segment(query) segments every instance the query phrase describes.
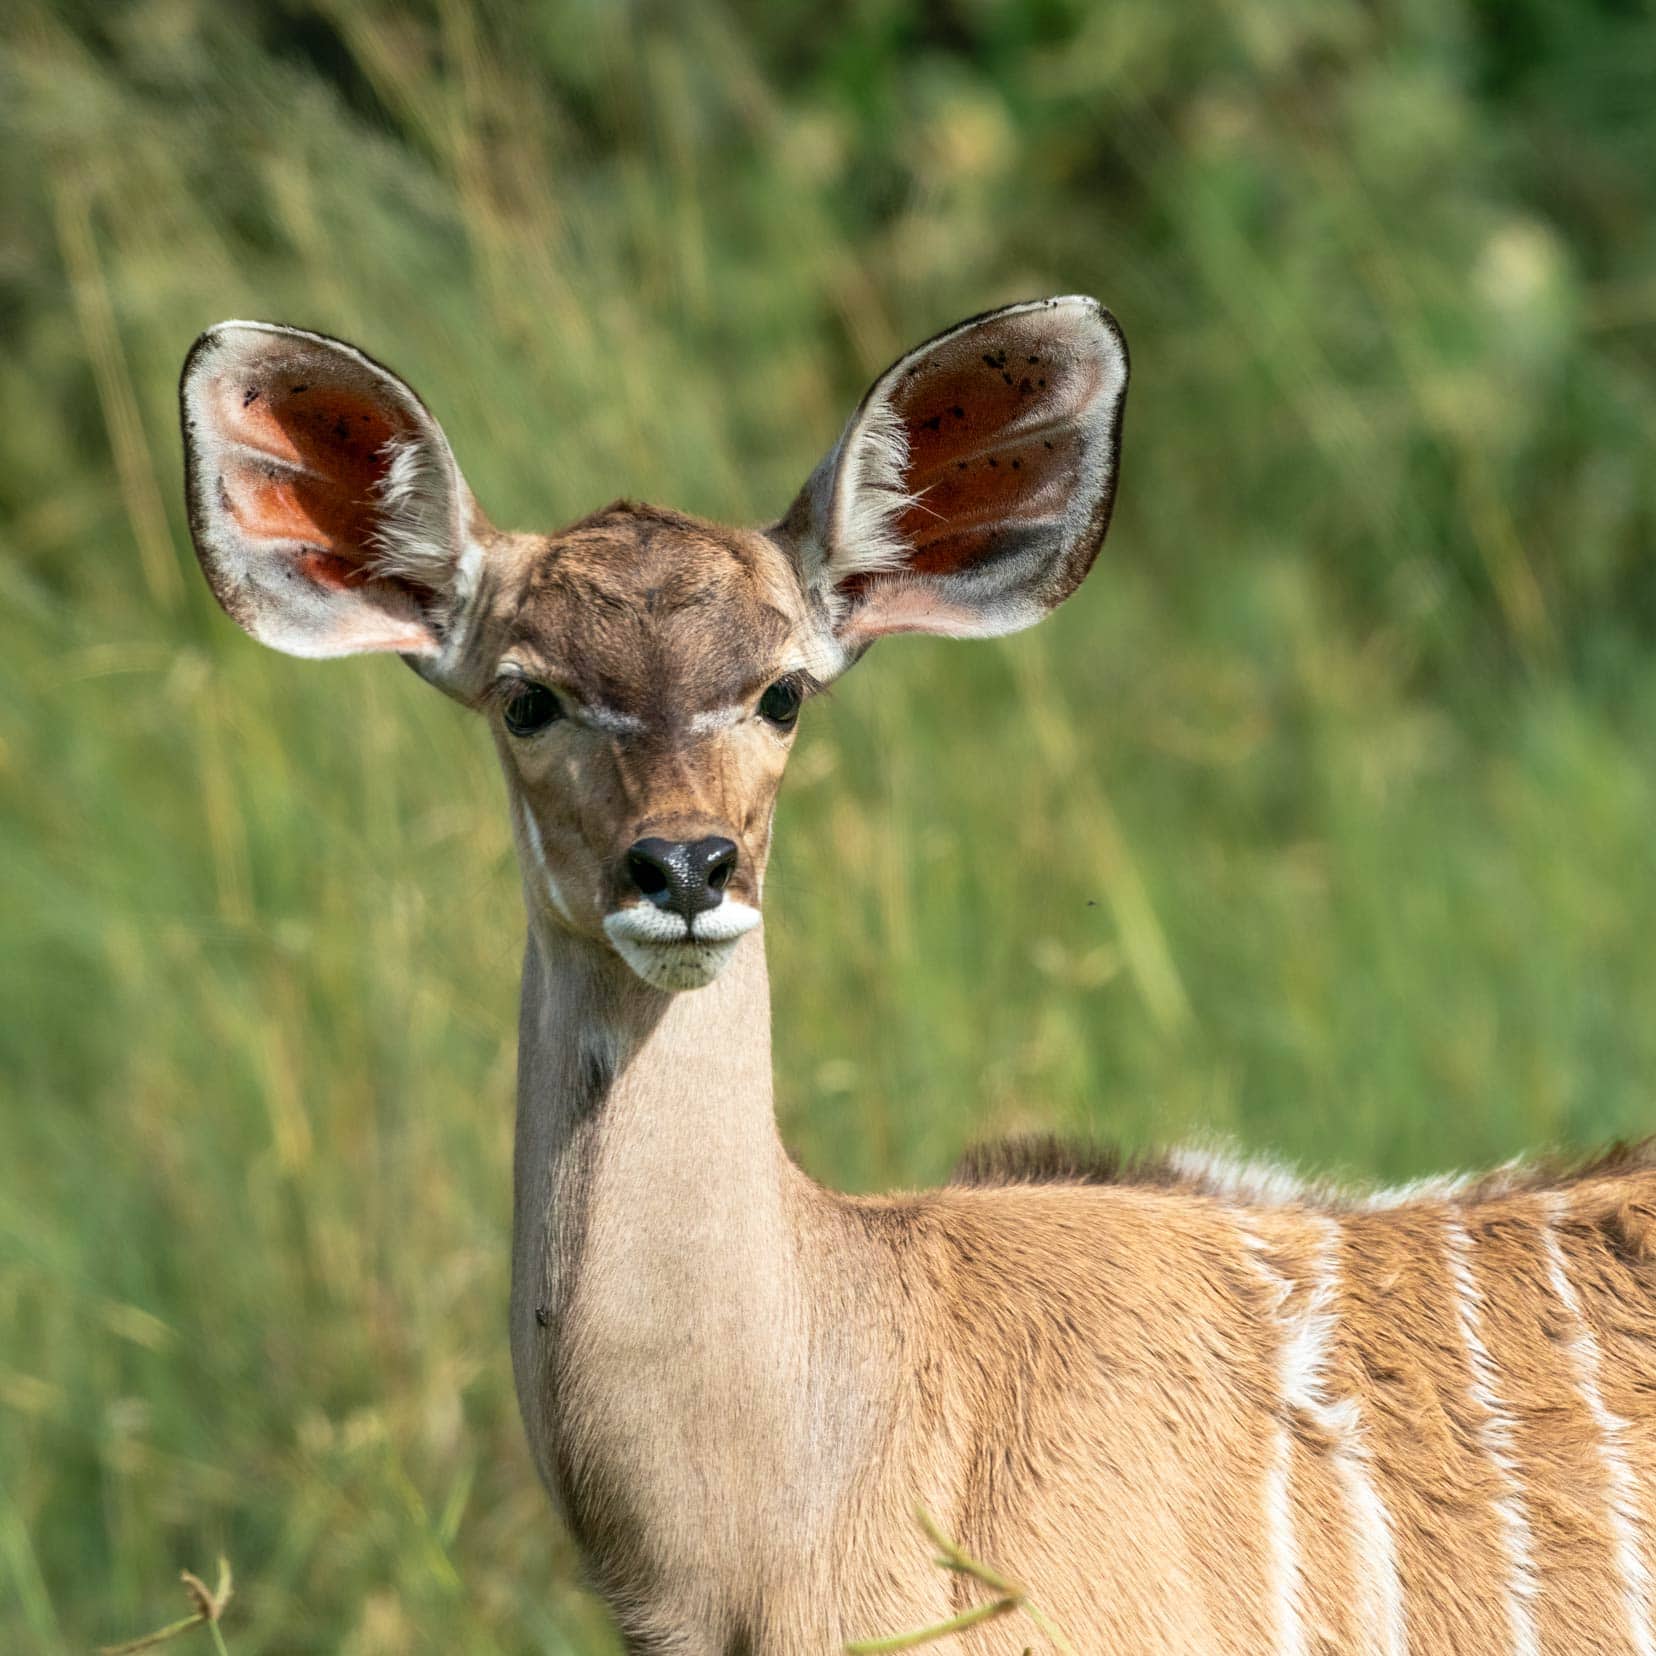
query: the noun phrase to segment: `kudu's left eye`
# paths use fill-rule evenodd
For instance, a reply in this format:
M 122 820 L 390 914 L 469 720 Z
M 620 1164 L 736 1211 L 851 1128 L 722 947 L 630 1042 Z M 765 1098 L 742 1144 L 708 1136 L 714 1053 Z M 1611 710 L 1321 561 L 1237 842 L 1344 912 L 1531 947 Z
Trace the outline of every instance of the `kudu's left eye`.
M 801 687 L 792 679 L 782 679 L 771 685 L 763 694 L 759 703 L 759 710 L 762 716 L 780 728 L 785 729 L 791 728 L 797 721 L 802 700 Z
M 523 682 L 510 691 L 504 703 L 503 716 L 506 727 L 514 736 L 525 737 L 535 734 L 563 715 L 563 709 L 556 695 L 544 685 Z

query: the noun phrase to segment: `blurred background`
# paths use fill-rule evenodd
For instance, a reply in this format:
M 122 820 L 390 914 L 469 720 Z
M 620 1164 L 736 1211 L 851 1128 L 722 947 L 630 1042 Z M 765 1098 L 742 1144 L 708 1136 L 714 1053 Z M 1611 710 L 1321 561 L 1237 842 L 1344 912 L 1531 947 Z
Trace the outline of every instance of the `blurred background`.
M 174 380 L 191 337 L 223 316 L 280 318 L 349 337 L 404 372 L 436 410 L 486 508 L 504 525 L 550 529 L 624 492 L 739 521 L 780 513 L 873 374 L 912 342 L 996 302 L 1079 289 L 1116 309 L 1135 359 L 1117 523 L 1090 582 L 1045 628 L 995 644 L 892 640 L 809 711 L 782 804 L 769 909 L 785 1133 L 812 1174 L 856 1190 L 938 1180 L 971 1137 L 1038 1126 L 1140 1142 L 1221 1136 L 1339 1174 L 1392 1179 L 1656 1126 L 1656 167 L 1656 27 L 1635 0 L 1019 0 L 720 3 L 13 0 L 0 51 L 0 1649 L 76 1653 L 182 1613 L 175 1572 L 228 1552 L 238 1570 L 232 1652 L 605 1652 L 615 1648 L 535 1485 L 513 1403 L 504 1324 L 519 900 L 500 785 L 482 729 L 392 661 L 307 665 L 259 650 L 217 613 L 196 570 L 181 514 Z

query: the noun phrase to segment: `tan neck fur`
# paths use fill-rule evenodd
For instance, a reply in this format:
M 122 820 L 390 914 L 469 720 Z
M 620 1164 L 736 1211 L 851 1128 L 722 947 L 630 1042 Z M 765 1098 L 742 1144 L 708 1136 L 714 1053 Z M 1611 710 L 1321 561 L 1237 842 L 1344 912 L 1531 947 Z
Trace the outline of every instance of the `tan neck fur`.
M 694 995 L 669 995 L 642 986 L 612 954 L 537 926 L 526 947 L 515 1164 L 512 1344 L 520 1401 L 540 1469 L 611 1599 L 662 1598 L 708 1626 L 728 1621 L 750 1578 L 767 1575 L 822 1544 L 839 1487 L 867 1451 L 866 1430 L 884 1416 L 866 1346 L 847 1350 L 845 1290 L 860 1279 L 872 1293 L 874 1273 L 832 1197 L 798 1173 L 781 1147 L 773 1116 L 768 987 L 762 935 L 747 937 L 718 981 Z M 818 1280 L 825 1263 L 840 1276 L 837 1287 Z

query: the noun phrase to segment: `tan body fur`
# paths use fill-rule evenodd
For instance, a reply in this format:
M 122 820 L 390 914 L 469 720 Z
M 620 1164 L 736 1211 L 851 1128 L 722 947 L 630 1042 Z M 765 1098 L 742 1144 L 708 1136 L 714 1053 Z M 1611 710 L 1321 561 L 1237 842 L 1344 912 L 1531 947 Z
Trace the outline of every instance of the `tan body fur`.
M 1636 1154 L 1558 1182 L 1511 1174 L 1359 1200 L 1195 1154 L 1129 1169 L 1093 1167 L 1049 1146 L 981 1156 L 958 1185 L 920 1195 L 853 1199 L 819 1188 L 789 1161 L 776 1132 L 761 907 L 773 808 L 801 702 L 884 637 L 912 630 L 966 637 L 1027 626 L 1075 591 L 1102 542 L 1115 486 L 1127 359 L 1118 328 L 1092 300 L 1014 305 L 943 333 L 882 375 L 782 520 L 743 531 L 621 501 L 554 536 L 503 534 L 476 507 L 437 423 L 396 376 L 337 340 L 267 324 L 226 324 L 202 337 L 185 368 L 183 403 L 192 527 L 206 576 L 229 614 L 259 639 L 300 656 L 389 650 L 490 722 L 507 782 L 528 910 L 517 1109 L 511 1344 L 518 1395 L 538 1468 L 634 1652 L 663 1656 L 802 1656 L 944 1620 L 982 1600 L 979 1584 L 937 1568 L 914 1515 L 921 1506 L 967 1551 L 1021 1582 L 1077 1653 L 1656 1652 L 1656 1300 L 1651 1241 L 1656 1168 Z M 1016 1654 L 1041 1642 L 1020 1615 L 959 1631 L 938 1648 Z
M 530 943 L 518 1165 L 560 1170 L 548 1183 L 519 1181 L 512 1328 L 520 1390 L 536 1459 L 638 1650 L 814 1652 L 940 1620 L 988 1595 L 935 1567 L 912 1512 L 920 1501 L 963 1548 L 1021 1580 L 1079 1651 L 1511 1652 L 1515 1569 L 1495 1504 L 1513 1486 L 1534 1539 L 1536 1649 L 1638 1651 L 1631 1617 L 1652 1610 L 1617 1554 L 1606 1440 L 1575 1377 L 1571 1346 L 1595 1342 L 1605 1406 L 1627 1423 L 1621 1445 L 1640 1474 L 1656 1469 L 1656 1345 L 1650 1338 L 1656 1169 L 1637 1156 L 1549 1191 L 1513 1177 L 1446 1197 L 1429 1191 L 1396 1206 L 1305 1189 L 1264 1206 L 1220 1179 L 1149 1167 L 1097 1185 L 1069 1176 L 1020 1183 L 851 1199 L 813 1184 L 785 1156 L 772 1124 L 763 954 L 755 936 L 680 1031 L 669 1016 L 640 1037 L 602 1109 L 531 1007 L 559 980 L 609 963 L 552 964 Z M 1508 1480 L 1490 1456 L 1448 1261 L 1452 1225 L 1464 1227 L 1519 1477 Z M 1285 1347 L 1318 1280 L 1331 1285 L 1321 1399 L 1342 1429 L 1298 1409 L 1281 1373 Z M 1391 1645 L 1343 1464 L 1356 1455 L 1388 1521 L 1404 1644 Z M 1035 1635 L 1017 1618 L 987 1623 L 940 1648 L 1017 1654 Z M 1562 1248 L 1580 1309 L 1560 1305 L 1537 1262 L 1550 1234 Z M 1279 1433 L 1287 1452 L 1287 1531 L 1267 1497 Z M 1638 1557 L 1656 1566 L 1639 1478 Z M 1297 1587 L 1285 1596 L 1277 1551 L 1292 1549 Z M 721 1060 L 697 1069 L 711 1032 Z M 568 1095 L 542 1080 L 572 1070 Z

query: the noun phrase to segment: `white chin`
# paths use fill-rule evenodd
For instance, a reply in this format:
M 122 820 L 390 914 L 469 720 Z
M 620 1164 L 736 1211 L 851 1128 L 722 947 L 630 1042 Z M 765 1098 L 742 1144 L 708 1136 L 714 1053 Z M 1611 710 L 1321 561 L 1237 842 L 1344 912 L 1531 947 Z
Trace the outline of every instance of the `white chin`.
M 741 937 L 760 923 L 758 910 L 728 898 L 719 907 L 696 916 L 693 929 L 679 916 L 643 903 L 613 913 L 604 919 L 604 930 L 619 955 L 641 980 L 653 987 L 669 991 L 691 990 L 709 985 L 727 965 Z

